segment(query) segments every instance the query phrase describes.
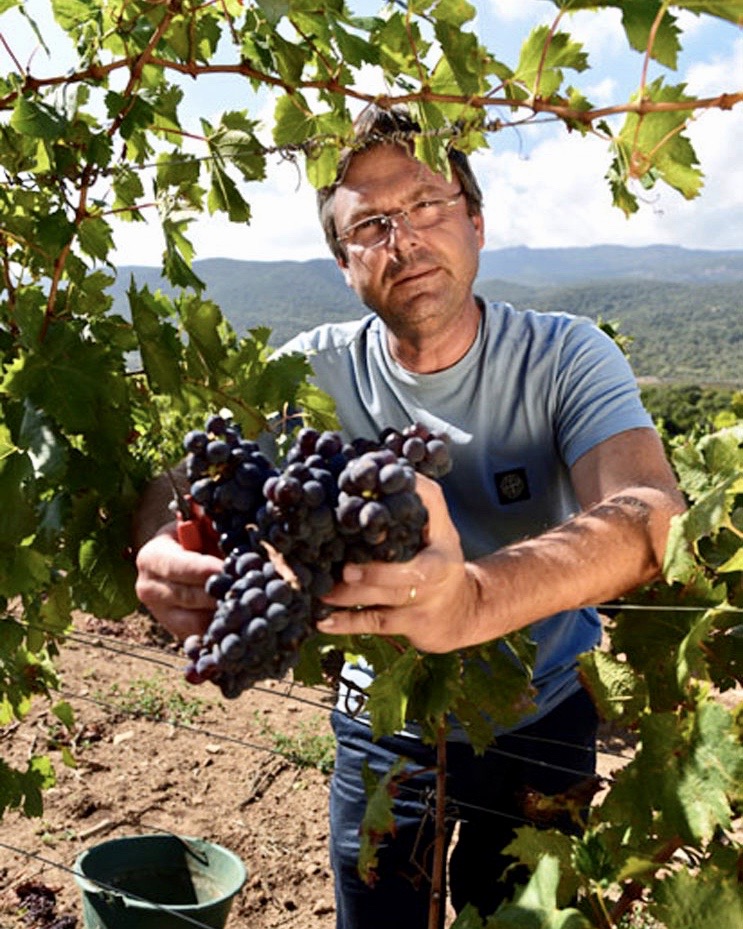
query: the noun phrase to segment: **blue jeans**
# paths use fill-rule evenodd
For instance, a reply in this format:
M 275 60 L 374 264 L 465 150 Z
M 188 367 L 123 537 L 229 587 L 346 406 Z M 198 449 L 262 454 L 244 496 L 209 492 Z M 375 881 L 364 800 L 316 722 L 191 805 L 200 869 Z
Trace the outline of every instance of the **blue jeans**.
M 330 856 L 335 879 L 337 929 L 427 929 L 434 826 L 433 820 L 436 756 L 434 748 L 402 735 L 372 741 L 370 728 L 335 709 L 332 720 L 337 742 L 336 764 L 330 791 Z M 484 754 L 478 757 L 467 743 L 449 742 L 447 749 L 447 847 L 457 821 L 460 830 L 449 860 L 448 884 L 453 907 L 459 912 L 468 901 L 478 907 L 482 916 L 490 915 L 525 877 L 516 867 L 502 874 L 515 860 L 501 851 L 513 838 L 515 829 L 528 823 L 577 834 L 581 827 L 564 809 L 536 821 L 529 803 L 539 794 L 553 796 L 568 791 L 594 775 L 597 716 L 591 699 L 583 689 L 568 698 L 542 719 L 513 733 L 498 738 Z M 385 837 L 378 853 L 379 862 L 372 887 L 361 880 L 357 868 L 360 842 L 359 829 L 366 805 L 362 768 L 365 760 L 378 777 L 401 755 L 410 759 L 409 773 L 394 799 L 395 834 Z

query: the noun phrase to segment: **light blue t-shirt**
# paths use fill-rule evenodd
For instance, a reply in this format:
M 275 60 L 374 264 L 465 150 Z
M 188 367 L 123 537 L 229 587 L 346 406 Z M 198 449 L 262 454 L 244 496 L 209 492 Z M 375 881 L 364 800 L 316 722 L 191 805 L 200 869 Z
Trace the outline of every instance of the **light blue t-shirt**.
M 634 376 L 620 349 L 591 320 L 567 314 L 517 310 L 505 303 L 484 304 L 478 336 L 464 357 L 449 369 L 429 374 L 412 373 L 401 366 L 389 354 L 384 325 L 375 314 L 347 323 L 322 325 L 291 340 L 281 350 L 307 353 L 317 385 L 333 397 L 345 438 L 375 438 L 383 427 L 401 428 L 416 421 L 450 436 L 453 468 L 440 482 L 454 523 L 458 529 L 466 558 L 476 559 L 512 542 L 539 534 L 579 511 L 568 469 L 585 453 L 599 443 L 625 430 L 653 425 L 642 405 Z M 538 646 L 533 681 L 537 691 L 537 712 L 523 721 L 532 723 L 577 689 L 576 656 L 598 644 L 601 632 L 597 611 L 586 608 L 557 614 L 531 625 L 529 632 Z M 355 683 L 366 684 L 371 676 L 356 671 Z

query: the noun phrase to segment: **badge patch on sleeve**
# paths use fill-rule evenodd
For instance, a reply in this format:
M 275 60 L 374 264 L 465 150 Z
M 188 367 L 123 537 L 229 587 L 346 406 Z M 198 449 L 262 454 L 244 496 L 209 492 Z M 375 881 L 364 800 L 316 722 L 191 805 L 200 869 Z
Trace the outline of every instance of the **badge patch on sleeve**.
M 516 468 L 506 471 L 495 473 L 494 479 L 499 502 L 503 505 L 524 501 L 530 499 L 530 493 L 525 468 Z

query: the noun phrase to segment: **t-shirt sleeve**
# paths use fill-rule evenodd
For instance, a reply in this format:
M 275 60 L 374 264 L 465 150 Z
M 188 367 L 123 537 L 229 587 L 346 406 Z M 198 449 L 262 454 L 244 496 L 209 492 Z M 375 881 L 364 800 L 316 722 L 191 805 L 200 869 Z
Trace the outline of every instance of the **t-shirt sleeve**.
M 584 454 L 597 444 L 620 433 L 633 428 L 653 428 L 653 420 L 642 405 L 639 388 L 629 362 L 614 341 L 589 320 L 576 320 L 568 328 L 562 345 L 556 389 L 556 440 L 564 461 L 570 467 Z

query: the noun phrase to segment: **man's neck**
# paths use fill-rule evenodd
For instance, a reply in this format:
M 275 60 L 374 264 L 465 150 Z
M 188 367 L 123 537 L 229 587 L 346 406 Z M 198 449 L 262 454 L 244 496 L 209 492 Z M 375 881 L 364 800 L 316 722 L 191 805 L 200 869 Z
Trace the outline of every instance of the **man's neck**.
M 449 325 L 439 332 L 415 332 L 387 330 L 388 349 L 394 360 L 408 371 L 421 374 L 433 373 L 452 367 L 467 353 L 476 339 L 482 315 L 482 301 L 474 296 L 472 302 L 468 304 L 458 319 L 456 325 Z

